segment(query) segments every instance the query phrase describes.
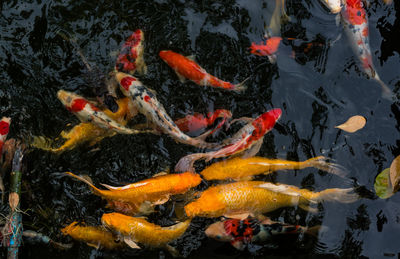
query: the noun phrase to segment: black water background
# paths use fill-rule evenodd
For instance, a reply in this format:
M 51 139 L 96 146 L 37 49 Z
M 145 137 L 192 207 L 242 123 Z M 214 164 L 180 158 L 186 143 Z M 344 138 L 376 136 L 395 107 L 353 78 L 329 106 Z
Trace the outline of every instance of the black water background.
M 399 153 L 399 103 L 382 99 L 379 86 L 362 74 L 344 33 L 334 44 L 329 45 L 343 33 L 342 26 L 336 26 L 335 16 L 327 12 L 317 0 L 287 1 L 286 8 L 292 20 L 281 28 L 282 36 L 308 40 L 322 38 L 326 47 L 297 59 L 291 58 L 289 45 L 283 49 L 276 65 L 272 65 L 264 58 L 250 55 L 248 49 L 252 42 L 261 42 L 264 31 L 264 25 L 272 15 L 273 1 L 160 1 L 5 1 L 0 4 L 0 115 L 13 117 L 10 136 L 25 139 L 33 135 L 56 137 L 69 123 L 77 124 L 78 120 L 62 107 L 56 96 L 57 90 L 62 89 L 88 95 L 90 90 L 83 80 L 84 67 L 74 49 L 56 33 L 63 30 L 75 38 L 90 61 L 105 72 L 111 71 L 115 61 L 115 54 L 133 30 L 140 28 L 146 33 L 145 57 L 149 73 L 141 79 L 155 91 L 171 117 L 177 118 L 191 112 L 205 112 L 220 108 L 230 109 L 235 117 L 248 116 L 253 117 L 273 107 L 283 108 L 283 114 L 278 126 L 267 135 L 259 155 L 272 158 L 302 160 L 319 155 L 328 156 L 349 170 L 349 176 L 372 191 L 375 176 L 389 165 Z M 61 176 L 60 172 L 69 171 L 90 175 L 95 182 L 119 185 L 147 178 L 158 172 L 174 166 L 180 157 L 197 149 L 176 143 L 167 136 L 146 135 L 140 136 L 118 136 L 104 140 L 94 147 L 84 146 L 57 156 L 37 149 L 27 155 L 22 208 L 27 210 L 23 218 L 25 228 L 40 231 L 57 240 L 68 241 L 58 230 L 75 219 L 97 225 L 102 214 L 107 211 L 99 198 L 92 195 L 85 185 Z M 375 258 L 395 256 L 399 253 L 399 194 L 385 200 L 363 199 L 352 204 L 325 203 L 319 214 L 309 214 L 298 208 L 285 208 L 270 214 L 273 219 L 310 226 L 321 224 L 330 229 L 320 234 L 317 242 L 308 242 L 307 237 L 279 243 L 279 248 L 263 248 L 241 253 L 224 244 L 208 240 L 202 232 L 212 220 L 195 219 L 187 233 L 174 243 L 183 254 L 190 257 L 223 256 L 247 257 L 252 256 L 312 256 L 353 257 L 365 256 Z M 387 7 L 378 1 L 372 1 L 369 10 L 371 47 L 376 68 L 381 78 L 397 93 L 400 87 L 399 46 L 395 40 L 400 31 L 399 2 Z M 189 82 L 182 84 L 171 70 L 158 56 L 158 51 L 170 49 L 186 55 L 195 55 L 197 61 L 212 74 L 229 81 L 239 82 L 249 76 L 248 89 L 243 95 L 201 87 Z M 23 258 L 70 258 L 105 257 L 120 258 L 138 254 L 151 257 L 159 256 L 159 251 L 134 252 L 130 251 L 112 252 L 97 251 L 77 242 L 71 251 L 61 252 L 43 245 L 25 243 L 20 253 Z M 318 190 L 334 187 L 350 187 L 342 179 L 310 169 L 296 172 L 282 172 L 260 178 Z M 357 133 L 349 134 L 333 128 L 356 113 L 367 117 L 367 126 Z M 150 218 L 159 225 L 173 222 L 167 217 L 172 210 L 168 205 L 160 208 L 160 213 Z M 207 188 L 204 182 L 200 188 Z

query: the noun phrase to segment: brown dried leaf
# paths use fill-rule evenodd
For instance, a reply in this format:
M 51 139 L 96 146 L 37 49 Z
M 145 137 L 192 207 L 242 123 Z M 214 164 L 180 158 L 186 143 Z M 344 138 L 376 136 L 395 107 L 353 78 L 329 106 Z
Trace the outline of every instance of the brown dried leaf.
M 366 122 L 366 119 L 362 116 L 358 115 L 350 117 L 345 123 L 344 123 L 335 127 L 350 133 L 353 133 L 361 129 L 365 126 Z
M 397 192 L 399 190 L 400 186 L 400 156 L 397 156 L 393 161 L 390 167 L 390 180 L 393 192 Z
M 19 195 L 17 193 L 13 192 L 9 194 L 9 204 L 12 211 L 14 211 L 17 207 L 19 203 Z

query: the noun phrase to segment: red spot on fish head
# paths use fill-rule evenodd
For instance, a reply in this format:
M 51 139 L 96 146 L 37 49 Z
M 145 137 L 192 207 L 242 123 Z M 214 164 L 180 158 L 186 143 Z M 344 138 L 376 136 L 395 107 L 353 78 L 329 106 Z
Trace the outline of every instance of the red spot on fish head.
M 144 95 L 144 100 L 145 102 L 149 102 L 151 98 L 147 95 L 145 97 Z
M 9 123 L 8 123 L 4 121 L 0 121 L 0 135 L 7 135 L 9 132 Z
M 133 82 L 137 80 L 133 77 L 128 76 L 123 78 L 122 79 L 120 82 L 121 86 L 127 91 L 129 91 L 129 88 L 132 83 Z
M 67 109 L 73 112 L 78 112 L 84 109 L 84 108 L 88 102 L 88 101 L 82 98 L 78 98 L 74 100 L 73 100 L 70 107 L 67 107 Z
M 171 53 L 171 51 L 167 50 L 163 50 L 159 52 L 159 54 L 160 58 L 164 60 L 165 61 L 168 59 Z

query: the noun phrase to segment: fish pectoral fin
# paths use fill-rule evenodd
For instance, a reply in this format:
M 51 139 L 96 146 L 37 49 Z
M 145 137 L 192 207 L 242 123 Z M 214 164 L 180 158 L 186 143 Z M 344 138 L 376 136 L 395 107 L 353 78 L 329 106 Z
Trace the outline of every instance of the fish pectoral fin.
M 175 72 L 179 79 L 181 83 L 184 83 L 186 80 L 186 78 L 178 72 L 176 70 Z
M 341 22 L 341 15 L 339 12 L 335 17 L 336 26 L 339 26 Z
M 318 213 L 318 208 L 313 208 L 308 205 L 303 204 L 299 204 L 299 207 L 302 209 L 311 213 Z
M 242 158 L 249 158 L 255 156 L 259 151 L 263 143 L 263 138 L 265 137 L 262 137 L 247 150 L 243 152 Z
M 246 212 L 244 213 L 228 214 L 224 214 L 223 216 L 227 218 L 229 218 L 243 220 L 249 217 L 251 214 L 250 212 Z
M 140 204 L 139 208 L 139 212 L 142 214 L 146 214 L 144 215 L 150 214 L 154 212 L 154 206 L 158 204 L 156 204 L 146 201 L 141 204 Z
M 86 242 L 87 245 L 94 248 L 98 250 L 100 248 L 100 244 L 98 242 L 97 244 L 93 243 Z
M 231 240 L 231 245 L 238 250 L 242 251 L 243 249 L 244 251 L 245 245 L 243 242 L 244 241 L 238 240 L 233 240 L 232 242 Z
M 177 249 L 167 244 L 166 246 L 165 244 L 165 248 L 173 257 L 177 258 L 175 257 L 182 257 L 180 253 L 179 253 Z
M 186 56 L 186 58 L 191 59 L 189 60 L 195 61 L 195 55 L 188 55 L 190 56 Z
M 152 202 L 152 205 L 161 205 L 165 203 L 169 200 L 169 195 L 167 195 L 167 196 L 158 200 L 154 202 Z
M 161 172 L 160 172 L 152 176 L 153 177 L 161 176 L 169 174 L 167 172 L 163 171 Z
M 264 183 L 256 187 L 266 189 L 275 192 L 281 193 L 292 196 L 299 197 L 302 195 L 298 192 L 289 188 L 289 186 L 280 184 L 281 185 L 277 185 L 270 183 Z
M 124 236 L 123 239 L 124 243 L 128 245 L 130 248 L 137 249 L 141 249 L 141 247 L 137 245 L 138 244 L 133 241 L 131 237 Z

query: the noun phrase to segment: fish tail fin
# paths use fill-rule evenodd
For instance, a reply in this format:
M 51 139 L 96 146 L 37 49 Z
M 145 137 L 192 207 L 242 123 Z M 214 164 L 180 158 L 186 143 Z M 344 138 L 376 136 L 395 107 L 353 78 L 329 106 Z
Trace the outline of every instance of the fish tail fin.
M 207 156 L 205 153 L 193 153 L 195 154 L 190 154 L 181 158 L 178 162 L 175 167 L 175 172 L 195 172 L 194 165 L 194 163 L 196 160 L 203 159 Z
M 36 148 L 41 149 L 47 151 L 57 152 L 57 149 L 53 148 L 53 146 L 55 142 L 55 140 L 42 136 L 33 136 L 33 139 L 30 145 Z
M 94 186 L 92 182 L 88 179 L 84 178 L 86 177 L 76 175 L 71 172 L 66 172 L 64 173 L 76 179 L 85 183 L 91 187 L 94 193 L 98 195 L 100 195 L 102 194 L 101 190 Z
M 346 174 L 345 169 L 341 166 L 335 163 L 327 162 L 328 158 L 322 156 L 318 156 L 318 157 L 311 158 L 301 163 L 301 169 L 304 168 L 309 167 L 313 167 L 318 169 L 341 177 L 344 178 Z
M 334 188 L 330 189 L 327 189 L 317 193 L 313 199 L 311 199 L 317 202 L 327 201 L 331 201 L 345 203 L 352 203 L 358 200 L 359 199 L 359 195 L 358 194 L 354 192 L 354 188 L 338 189 L 340 188 Z
M 237 92 L 242 92 L 246 90 L 247 88 L 248 87 L 244 84 L 251 78 L 249 77 L 248 77 L 241 82 L 237 84 L 235 84 L 233 89 L 231 89 Z

